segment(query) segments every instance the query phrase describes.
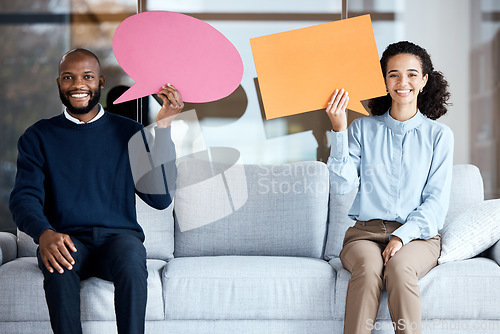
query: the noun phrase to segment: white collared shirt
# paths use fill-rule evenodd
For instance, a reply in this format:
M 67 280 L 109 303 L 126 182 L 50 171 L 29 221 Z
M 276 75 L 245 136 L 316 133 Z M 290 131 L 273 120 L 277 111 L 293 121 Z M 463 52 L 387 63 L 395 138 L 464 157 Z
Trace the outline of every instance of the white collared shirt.
M 67 111 L 67 109 L 65 109 L 63 113 L 67 119 L 77 124 L 87 124 L 84 122 L 83 122 L 76 118 L 70 115 Z M 102 117 L 104 114 L 104 110 L 100 104 L 98 104 L 99 110 L 98 114 L 93 118 L 89 121 L 87 123 L 90 123 L 95 121 Z

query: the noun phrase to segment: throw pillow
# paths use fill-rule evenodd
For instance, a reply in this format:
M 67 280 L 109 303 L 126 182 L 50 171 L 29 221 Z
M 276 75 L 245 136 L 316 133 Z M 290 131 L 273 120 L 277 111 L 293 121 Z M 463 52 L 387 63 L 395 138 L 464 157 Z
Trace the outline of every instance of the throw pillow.
M 447 217 L 443 228 L 440 232 L 442 240 L 442 245 L 441 254 L 438 263 L 441 264 L 448 262 L 467 259 L 471 258 L 479 254 L 493 245 L 500 239 L 500 199 L 487 200 L 464 209 L 453 211 Z

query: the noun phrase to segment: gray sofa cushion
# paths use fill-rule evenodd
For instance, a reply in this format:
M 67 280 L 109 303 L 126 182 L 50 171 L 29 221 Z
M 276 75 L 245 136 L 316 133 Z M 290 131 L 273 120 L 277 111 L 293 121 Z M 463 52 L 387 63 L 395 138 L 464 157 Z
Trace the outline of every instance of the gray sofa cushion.
M 209 320 L 186 320 L 164 321 L 152 321 L 146 322 L 146 333 L 149 334 L 302 334 L 306 333 L 323 334 L 329 334 L 342 333 L 341 324 L 337 323 L 332 320 L 299 320 L 295 321 L 287 320 L 250 320 L 240 319 L 236 321 L 232 320 L 221 320 L 217 321 Z M 88 334 L 116 334 L 116 324 L 113 322 L 88 322 L 83 324 L 83 333 Z M 36 330 L 32 332 L 16 332 L 8 331 L 2 332 L 2 323 L 0 323 L 0 333 L 18 334 L 35 333 L 39 334 Z M 51 334 L 51 331 L 47 331 L 46 334 Z M 486 334 L 484 333 L 472 333 L 475 334 Z M 448 334 L 457 334 L 455 333 L 445 333 Z
M 473 205 L 455 216 L 453 213 L 448 214 L 444 226 L 439 232 L 441 235 L 441 253 L 437 263 L 442 264 L 447 262 L 468 259 L 473 257 L 493 246 L 500 238 L 500 199 L 492 199 L 483 201 Z
M 500 320 L 499 304 L 500 298 L 500 268 L 493 260 L 485 258 L 474 258 L 468 260 L 446 263 L 436 267 L 420 280 L 419 285 L 421 290 L 422 302 L 425 306 L 423 310 L 423 317 L 427 319 L 437 318 L 446 319 L 481 319 Z
M 114 301 L 114 286 L 112 282 L 92 277 L 82 282 L 81 287 L 81 318 L 85 321 L 90 321 L 115 320 Z M 161 273 L 167 262 L 159 260 L 147 260 L 148 282 L 148 291 L 146 313 L 146 320 L 160 320 L 164 319 L 163 299 L 162 290 Z
M 166 261 L 173 258 L 174 244 L 174 225 L 173 210 L 174 204 L 163 210 L 158 210 L 153 208 L 148 205 L 137 196 L 136 197 L 136 209 L 138 222 L 144 230 L 145 236 L 145 240 L 144 245 L 146 249 L 148 259 L 157 259 Z
M 38 246 L 33 240 L 30 236 L 23 232 L 18 229 L 17 232 L 17 245 L 18 257 L 35 257 L 36 255 L 36 251 Z
M 343 241 L 346 231 L 349 227 L 354 225 L 355 221 L 348 217 L 348 213 L 351 207 L 358 190 L 356 189 L 346 194 L 340 195 L 330 192 L 329 209 L 329 216 L 328 231 L 324 257 L 327 260 L 338 257 L 342 248 Z
M 14 259 L 17 257 L 17 251 L 16 236 L 13 234 L 5 232 L 0 232 L 0 265 L 1 265 Z
M 500 241 L 497 241 L 487 252 L 488 257 L 494 260 L 499 266 L 500 264 Z
M 17 321 L 49 321 L 49 316 L 46 304 L 43 286 L 43 275 L 39 268 L 35 257 L 23 257 L 0 266 L 0 310 L 0 322 Z M 81 282 L 81 300 L 82 320 L 115 320 L 114 305 L 114 288 L 112 283 L 96 278 L 91 278 Z M 164 318 L 162 287 L 160 273 L 166 262 L 159 260 L 148 260 L 148 301 L 146 315 L 146 320 L 160 320 Z
M 273 319 L 278 320 L 323 320 L 332 319 L 335 281 L 335 273 L 329 264 L 319 259 L 303 258 L 255 256 L 224 256 L 220 257 L 207 257 L 175 258 L 169 262 L 163 274 L 166 318 L 170 320 L 232 320 L 248 319 L 253 320 Z
M 175 202 L 175 257 L 229 255 L 299 256 L 321 258 L 325 239 L 328 204 L 328 172 L 325 164 L 318 162 L 306 162 L 273 166 L 212 164 L 202 160 L 192 160 L 180 164 L 178 169 L 177 192 Z M 193 181 L 193 175 L 198 178 L 199 182 Z
M 498 312 L 498 300 L 500 300 L 500 268 L 493 260 L 485 258 L 475 258 L 473 259 L 447 263 L 437 266 L 427 273 L 419 282 L 420 293 L 422 302 L 422 319 L 481 319 L 500 320 L 500 312 Z M 343 269 L 339 259 L 335 258 L 329 262 L 337 273 L 336 285 L 335 314 L 337 319 L 343 318 L 348 281 L 352 276 L 347 270 Z M 388 309 L 386 289 L 383 289 L 380 306 L 377 319 L 390 320 L 390 315 Z
M 0 267 L 0 322 L 9 321 L 48 321 L 49 317 L 43 286 L 43 275 L 37 264 L 36 257 L 22 257 L 14 260 L 5 264 Z
M 449 212 L 452 212 L 457 209 L 461 209 L 482 201 L 484 200 L 484 190 L 482 177 L 479 170 L 476 166 L 469 164 L 453 165 L 453 174 L 450 197 Z

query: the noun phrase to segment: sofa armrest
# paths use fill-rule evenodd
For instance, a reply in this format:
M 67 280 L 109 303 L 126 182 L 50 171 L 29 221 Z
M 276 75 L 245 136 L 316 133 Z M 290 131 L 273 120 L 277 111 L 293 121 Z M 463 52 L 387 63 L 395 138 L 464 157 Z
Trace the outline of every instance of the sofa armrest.
M 5 232 L 0 232 L 0 266 L 7 262 L 11 261 L 17 257 L 17 239 L 15 235 L 11 233 Z
M 488 250 L 487 249 L 486 256 L 492 259 L 497 262 L 498 265 L 500 265 L 500 240 L 499 240 L 489 249 Z

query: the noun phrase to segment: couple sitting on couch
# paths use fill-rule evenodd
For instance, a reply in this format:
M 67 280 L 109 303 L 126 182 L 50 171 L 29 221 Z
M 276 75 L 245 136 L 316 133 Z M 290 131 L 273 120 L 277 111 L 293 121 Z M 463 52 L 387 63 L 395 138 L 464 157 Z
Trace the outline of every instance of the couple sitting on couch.
M 57 81 L 61 99 L 66 108 L 63 114 L 38 122 L 26 130 L 19 140 L 18 170 L 10 201 L 12 215 L 19 229 L 29 234 L 39 245 L 37 254 L 40 268 L 44 275 L 44 286 L 53 332 L 58 333 L 81 333 L 80 312 L 80 280 L 95 276 L 114 282 L 117 325 L 119 333 L 144 333 L 147 293 L 146 253 L 143 245 L 144 235 L 136 220 L 135 207 L 135 192 L 150 205 L 162 209 L 172 202 L 170 194 L 176 179 L 168 178 L 162 166 L 159 183 L 165 185 L 165 194 L 149 195 L 135 190 L 127 149 L 129 139 L 143 127 L 136 122 L 105 112 L 98 103 L 104 82 L 98 58 L 86 49 L 75 49 L 64 55 L 60 63 Z M 417 281 L 436 265 L 440 252 L 439 230 L 443 225 L 450 193 L 453 144 L 453 135 L 449 128 L 433 121 L 446 113 L 447 84 L 441 73 L 434 71 L 429 55 L 420 46 L 407 42 L 398 42 L 387 47 L 381 60 L 388 95 L 371 100 L 370 105 L 373 117 L 360 118 L 347 127 L 346 109 L 349 99 L 347 91 L 335 90 L 326 110 L 333 126 L 331 154 L 328 163 L 331 183 L 346 192 L 357 187 L 359 191 L 349 214 L 357 223 L 347 231 L 340 256 L 343 266 L 353 274 L 348 287 L 344 326 L 344 333 L 370 333 L 369 323 L 375 322 L 382 286 L 387 287 L 390 312 L 396 333 L 416 333 L 420 331 L 421 311 Z M 164 101 L 157 118 L 155 147 L 167 147 L 171 143 L 169 125 L 183 107 L 182 97 L 173 86 L 167 84 L 158 94 Z

